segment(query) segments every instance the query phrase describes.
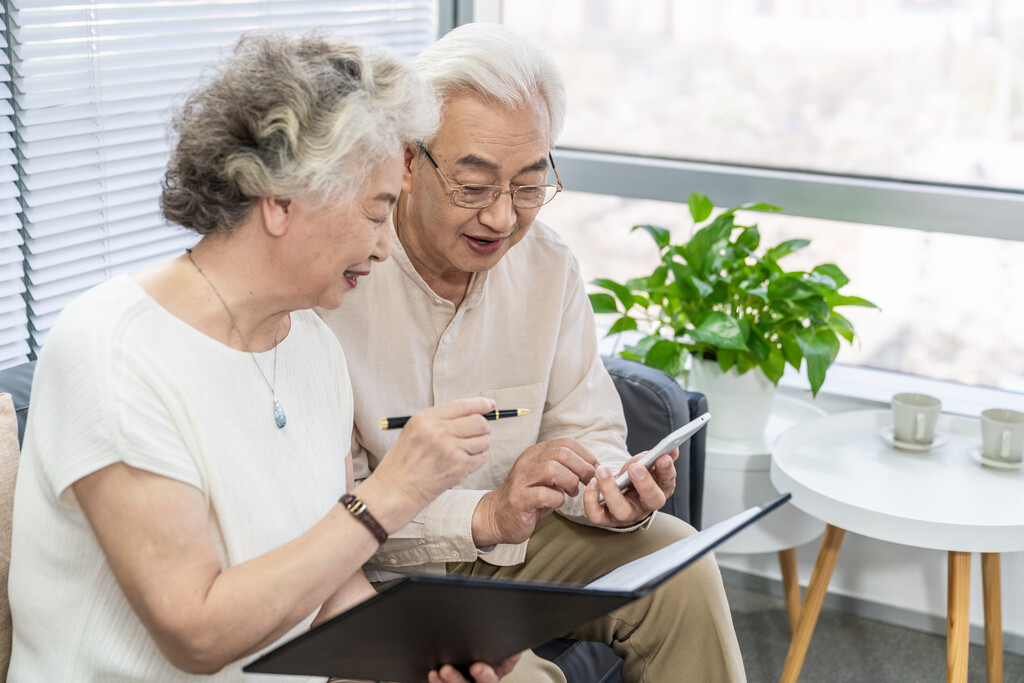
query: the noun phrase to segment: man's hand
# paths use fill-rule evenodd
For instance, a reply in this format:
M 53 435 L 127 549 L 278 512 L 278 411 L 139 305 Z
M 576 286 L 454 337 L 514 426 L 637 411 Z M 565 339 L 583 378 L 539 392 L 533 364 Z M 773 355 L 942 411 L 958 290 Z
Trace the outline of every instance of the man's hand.
M 533 532 L 537 522 L 562 505 L 565 495 L 574 496 L 578 494 L 579 485 L 593 480 L 597 459 L 590 451 L 573 439 L 563 438 L 532 445 L 518 457 L 505 481 L 497 488 L 484 495 L 474 512 L 473 521 L 473 537 L 476 547 L 484 547 L 498 543 L 514 544 L 525 541 Z
M 605 464 L 596 468 L 596 477 L 590 481 L 584 494 L 584 510 L 589 520 L 596 525 L 610 527 L 622 527 L 631 526 L 662 507 L 675 490 L 676 473 L 674 463 L 679 454 L 677 449 L 658 458 L 652 472 L 637 463 L 642 453 L 631 458 L 623 467 L 619 474 L 628 470 L 633 485 L 620 492 L 615 482 L 615 476 Z M 606 498 L 603 504 L 597 501 L 600 493 Z

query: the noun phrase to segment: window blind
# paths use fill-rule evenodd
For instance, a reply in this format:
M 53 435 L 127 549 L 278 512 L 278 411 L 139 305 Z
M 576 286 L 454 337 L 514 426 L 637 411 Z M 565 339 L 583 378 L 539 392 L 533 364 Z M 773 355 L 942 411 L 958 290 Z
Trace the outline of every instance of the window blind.
M 158 212 L 159 185 L 167 159 L 169 110 L 208 65 L 232 45 L 244 31 L 267 28 L 296 32 L 317 29 L 349 37 L 361 44 L 385 44 L 411 58 L 437 37 L 437 0 L 266 0 L 73 2 L 69 0 L 7 0 L 10 63 L 5 65 L 6 109 L 0 111 L 0 319 L 0 364 L 13 364 L 38 351 L 61 309 L 85 290 L 113 276 L 178 253 L 195 241 L 195 234 L 165 223 Z
M 20 207 L 20 190 L 15 166 L 16 162 L 10 62 L 8 51 L 7 35 L 2 35 L 0 39 L 2 46 L 0 50 L 0 367 L 16 363 L 26 358 L 29 350 L 27 318 L 23 296 L 25 290 L 22 248 L 23 241 L 19 217 Z M 5 26 L 8 18 L 0 5 L 0 19 Z

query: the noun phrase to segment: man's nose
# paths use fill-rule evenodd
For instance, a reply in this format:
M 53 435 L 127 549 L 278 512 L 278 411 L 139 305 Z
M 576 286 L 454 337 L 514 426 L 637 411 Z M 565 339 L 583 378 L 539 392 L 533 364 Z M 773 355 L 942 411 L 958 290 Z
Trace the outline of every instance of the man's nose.
M 515 224 L 517 220 L 516 210 L 513 205 L 511 193 L 502 193 L 494 203 L 480 210 L 479 215 L 480 223 L 494 231 L 504 234 L 508 232 Z

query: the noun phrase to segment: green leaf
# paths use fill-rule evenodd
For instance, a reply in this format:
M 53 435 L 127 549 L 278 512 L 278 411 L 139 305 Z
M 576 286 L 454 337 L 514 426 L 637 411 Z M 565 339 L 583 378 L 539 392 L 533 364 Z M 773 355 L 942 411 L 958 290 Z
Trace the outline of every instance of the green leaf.
M 830 316 L 829 321 L 829 325 L 831 329 L 844 338 L 848 342 L 852 344 L 855 336 L 854 329 L 852 323 L 843 316 L 833 311 Z
M 769 380 L 776 386 L 783 375 L 786 361 L 781 351 L 776 347 L 772 347 L 767 358 L 759 362 L 759 366 Z
M 771 351 L 771 347 L 764 339 L 760 330 L 754 330 L 754 333 L 747 336 L 747 345 L 751 353 L 759 362 L 767 359 Z
M 782 258 L 809 245 L 810 241 L 806 239 L 791 239 L 783 242 L 767 251 L 765 257 L 773 261 L 777 261 Z
M 829 275 L 818 271 L 809 272 L 803 281 L 810 285 L 816 285 L 815 290 L 824 295 L 825 293 L 837 290 L 838 286 L 837 282 Z
M 747 350 L 743 328 L 737 319 L 723 312 L 717 311 L 712 311 L 701 318 L 695 329 L 690 332 L 690 336 L 696 341 L 705 343 L 721 349 Z
M 740 206 L 738 209 L 756 211 L 783 211 L 784 207 L 777 206 L 764 203 L 748 203 Z
M 725 246 L 731 233 L 735 226 L 731 215 L 720 215 L 711 223 L 697 231 L 685 246 L 681 246 L 680 251 L 686 260 L 694 269 L 697 275 L 706 277 L 716 270 L 711 266 L 717 253 Z
M 749 353 L 741 352 L 737 354 L 737 369 L 739 374 L 744 374 L 757 366 L 756 359 Z
M 872 308 L 879 308 L 873 303 L 860 297 L 835 294 L 836 295 L 829 296 L 827 300 L 830 306 L 834 307 L 839 306 L 856 306 Z
M 631 232 L 640 229 L 646 231 L 654 240 L 660 251 L 670 245 L 671 239 L 670 232 L 663 228 L 651 225 L 633 225 Z
M 711 294 L 711 288 L 707 283 L 693 275 L 692 269 L 685 265 L 674 261 L 670 266 L 679 294 L 685 298 L 704 298 Z
M 705 195 L 698 193 L 690 193 L 688 200 L 688 204 L 691 216 L 695 223 L 700 223 L 707 219 L 711 214 L 714 208 L 713 204 Z
M 775 279 L 770 282 L 768 288 L 768 298 L 771 300 L 787 300 L 794 301 L 816 295 L 815 291 L 802 280 L 801 273 L 791 273 Z
M 638 324 L 636 320 L 627 316 L 623 316 L 614 322 L 610 328 L 606 336 L 610 336 L 628 330 L 635 330 L 638 328 Z
M 660 337 L 649 335 L 644 337 L 635 344 L 633 345 L 625 345 L 625 350 L 636 356 L 636 359 L 640 359 L 644 357 L 653 345 L 661 339 Z
M 736 363 L 738 352 L 734 350 L 726 349 L 719 349 L 717 352 L 717 362 L 723 373 L 729 371 Z
M 737 244 L 742 246 L 752 252 L 756 250 L 760 242 L 760 234 L 757 226 L 752 226 L 744 229 L 740 234 L 736 241 Z
M 849 283 L 849 279 L 839 267 L 834 264 L 822 264 L 815 267 L 812 271 L 824 274 L 831 278 L 835 283 L 836 290 L 844 286 Z
M 677 341 L 662 339 L 654 343 L 643 360 L 646 365 L 662 370 L 673 376 L 677 376 L 682 372 L 683 366 L 682 358 L 686 353 L 684 348 Z
M 824 382 L 826 371 L 834 360 L 839 350 L 839 342 L 834 333 L 829 330 L 825 330 L 815 333 L 809 330 L 803 330 L 797 334 L 797 340 L 807 361 L 807 371 L 813 396 L 815 396 Z
M 803 353 L 799 344 L 796 338 L 787 333 L 780 333 L 779 340 L 785 360 L 795 369 L 799 370 L 803 357 Z
M 609 294 L 603 293 L 591 293 L 589 297 L 594 312 L 598 314 L 605 313 L 619 313 L 615 298 Z
M 600 278 L 594 280 L 593 284 L 613 292 L 623 304 L 624 310 L 628 311 L 633 305 L 635 301 L 634 297 L 627 287 L 612 280 Z

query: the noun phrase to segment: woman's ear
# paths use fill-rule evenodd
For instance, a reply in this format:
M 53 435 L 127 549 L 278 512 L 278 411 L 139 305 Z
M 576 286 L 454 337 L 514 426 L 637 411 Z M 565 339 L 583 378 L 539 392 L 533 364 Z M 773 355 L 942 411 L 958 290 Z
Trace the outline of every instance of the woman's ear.
M 287 233 L 293 213 L 290 199 L 281 197 L 262 197 L 260 201 L 260 208 L 263 215 L 265 228 L 271 236 L 280 237 Z

